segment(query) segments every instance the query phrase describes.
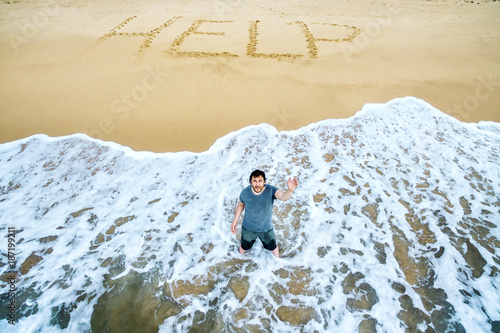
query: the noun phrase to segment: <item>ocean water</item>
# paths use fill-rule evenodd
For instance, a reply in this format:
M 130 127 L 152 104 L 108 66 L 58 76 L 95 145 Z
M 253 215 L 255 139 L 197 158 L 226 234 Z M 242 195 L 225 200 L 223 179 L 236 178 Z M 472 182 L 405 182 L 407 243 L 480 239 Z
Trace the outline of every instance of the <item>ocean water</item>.
M 206 153 L 185 152 L 158 154 L 133 151 L 125 147 L 79 135 L 57 138 L 40 135 L 0 145 L 0 200 L 1 264 L 0 332 L 454 332 L 499 332 L 500 318 L 500 154 L 500 124 L 489 122 L 474 124 L 462 123 L 418 99 L 409 97 L 382 104 L 368 104 L 350 119 L 322 121 L 294 131 L 280 132 L 266 124 L 244 128 L 220 138 Z M 247 184 L 250 172 L 258 167 L 266 172 L 268 183 L 285 190 L 287 177 L 296 176 L 300 183 L 289 202 L 275 201 L 273 220 L 282 258 L 276 259 L 257 242 L 244 256 L 237 253 L 241 221 L 236 236 L 229 232 L 239 193 Z M 16 312 L 12 313 L 8 307 L 14 299 Z

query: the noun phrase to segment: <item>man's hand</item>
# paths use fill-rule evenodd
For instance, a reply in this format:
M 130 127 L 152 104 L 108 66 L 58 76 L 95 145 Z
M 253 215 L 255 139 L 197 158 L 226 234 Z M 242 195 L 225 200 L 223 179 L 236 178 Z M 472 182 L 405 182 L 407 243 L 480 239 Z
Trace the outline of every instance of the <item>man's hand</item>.
M 293 191 L 297 188 L 298 184 L 298 180 L 294 177 L 292 180 L 291 177 L 288 180 L 287 184 L 288 188 L 285 192 L 280 191 L 282 190 L 277 190 L 275 194 L 275 197 L 280 200 L 283 201 L 287 201 L 292 195 Z
M 232 223 L 231 228 L 231 232 L 234 234 L 238 233 L 237 232 L 237 220 L 235 224 L 235 222 Z
M 295 177 L 292 179 L 291 180 L 291 176 L 288 180 L 287 185 L 288 185 L 288 189 L 293 192 L 295 190 L 298 185 L 298 181 Z

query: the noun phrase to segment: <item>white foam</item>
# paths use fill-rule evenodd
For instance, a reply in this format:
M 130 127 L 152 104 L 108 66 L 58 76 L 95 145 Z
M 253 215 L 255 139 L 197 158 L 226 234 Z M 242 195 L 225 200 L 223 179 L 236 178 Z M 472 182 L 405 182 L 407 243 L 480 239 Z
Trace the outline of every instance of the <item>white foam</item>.
M 325 120 L 294 131 L 282 132 L 267 124 L 247 127 L 222 137 L 207 151 L 158 154 L 134 151 L 114 143 L 95 140 L 83 135 L 54 138 L 38 135 L 0 146 L 0 229 L 5 234 L 10 226 L 18 228 L 16 254 L 18 269 L 33 253 L 43 258 L 16 285 L 20 295 L 31 287 L 34 291 L 22 306 L 17 328 L 21 331 L 55 332 L 62 329 L 55 322 L 55 313 L 62 305 L 71 308 L 67 331 L 83 331 L 91 329 L 92 312 L 100 297 L 109 289 L 104 284 L 110 273 L 116 281 L 133 271 L 157 276 L 156 286 L 171 285 L 180 280 L 193 281 L 231 260 L 246 259 L 232 265 L 234 272 L 217 271 L 212 289 L 207 294 L 182 296 L 175 300 L 184 303 L 182 312 L 165 320 L 161 332 L 184 331 L 192 325 L 195 312 L 213 309 L 222 317 L 226 330 L 253 324 L 263 327 L 265 319 L 273 332 L 308 331 L 355 331 L 365 315 L 376 319 L 378 331 L 399 332 L 406 326 L 398 316 L 403 309 L 399 299 L 403 294 L 392 287 L 395 282 L 404 287 L 414 306 L 429 317 L 444 304 L 428 309 L 417 291 L 419 286 L 443 290 L 446 295 L 445 303 L 452 307 L 450 323 L 458 323 L 469 332 L 489 331 L 492 321 L 500 321 L 498 262 L 500 171 L 500 126 L 496 123 L 464 124 L 442 113 L 423 101 L 409 97 L 382 104 L 368 104 L 355 116 L 345 120 Z M 289 202 L 275 204 L 274 222 L 279 245 L 286 258 L 276 260 L 258 244 L 243 258 L 237 252 L 238 238 L 229 232 L 239 192 L 247 183 L 250 172 L 256 168 L 265 169 L 269 183 L 285 190 L 287 177 L 298 176 L 299 186 Z M 344 284 L 350 274 L 363 274 L 355 286 L 365 283 L 375 290 L 378 300 L 371 309 L 354 309 L 347 304 L 363 295 L 352 291 L 344 293 Z M 407 238 L 408 255 L 413 262 L 425 262 L 431 282 L 414 285 L 396 254 L 401 238 Z M 293 326 L 277 317 L 278 307 L 298 306 L 314 308 L 315 316 L 301 327 Z M 250 283 L 247 297 L 241 304 L 227 287 L 230 276 L 247 276 Z M 485 263 L 480 278 L 464 257 L 468 248 L 465 239 L 478 250 Z M 278 275 L 280 269 L 290 272 L 306 272 L 307 282 L 298 295 L 291 292 L 295 279 Z M 234 313 L 246 305 L 248 317 L 235 322 Z M 422 321 L 415 328 L 437 327 L 439 321 Z M 273 298 L 273 287 L 279 285 L 288 291 Z M 11 329 L 6 319 L 0 321 L 0 331 Z M 379 260 L 381 245 L 386 263 Z M 441 247 L 445 250 L 439 258 L 434 255 Z M 370 212 L 377 212 L 376 220 L 370 220 Z M 83 293 L 88 295 L 83 301 L 76 301 Z M 465 199 L 471 212 L 463 208 Z M 412 225 L 414 217 L 421 221 Z

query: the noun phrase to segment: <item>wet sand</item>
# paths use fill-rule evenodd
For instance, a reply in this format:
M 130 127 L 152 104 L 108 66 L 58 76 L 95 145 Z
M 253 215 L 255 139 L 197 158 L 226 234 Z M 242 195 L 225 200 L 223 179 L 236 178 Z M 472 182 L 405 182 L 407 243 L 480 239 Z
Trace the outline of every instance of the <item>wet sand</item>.
M 209 148 L 217 138 L 251 124 L 268 123 L 280 130 L 295 129 L 327 118 L 347 118 L 360 110 L 365 103 L 383 103 L 397 97 L 414 96 L 425 100 L 444 112 L 466 122 L 500 121 L 500 57 L 500 6 L 497 2 L 429 1 L 260 1 L 251 3 L 240 1 L 138 1 L 112 0 L 102 3 L 91 1 L 53 1 L 42 2 L 2 1 L 0 11 L 0 144 L 39 133 L 57 136 L 79 133 L 129 146 L 133 149 L 160 152 L 185 150 L 203 151 Z

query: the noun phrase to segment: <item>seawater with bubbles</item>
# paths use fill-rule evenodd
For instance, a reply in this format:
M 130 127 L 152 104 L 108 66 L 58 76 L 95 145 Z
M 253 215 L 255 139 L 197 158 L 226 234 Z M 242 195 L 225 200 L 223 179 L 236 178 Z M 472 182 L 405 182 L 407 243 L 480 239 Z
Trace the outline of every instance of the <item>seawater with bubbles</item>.
M 294 131 L 280 132 L 269 125 L 250 126 L 222 137 L 204 153 L 183 152 L 158 154 L 133 151 L 125 147 L 79 135 L 57 138 L 40 135 L 0 145 L 0 230 L 2 234 L 0 332 L 28 332 L 436 332 L 500 332 L 500 123 L 486 122 L 475 124 L 462 123 L 422 101 L 408 96 L 383 104 L 368 104 L 350 119 L 322 121 Z M 277 260 L 257 242 L 244 256 L 238 253 L 239 236 L 229 232 L 240 191 L 247 185 L 250 172 L 257 168 L 266 171 L 268 183 L 285 190 L 287 177 L 296 176 L 300 183 L 289 202 L 275 201 L 273 219 L 277 238 L 283 257 Z M 15 260 L 17 317 L 14 326 L 8 322 L 9 277 L 12 272 L 7 262 L 7 232 L 14 226 L 16 230 Z

